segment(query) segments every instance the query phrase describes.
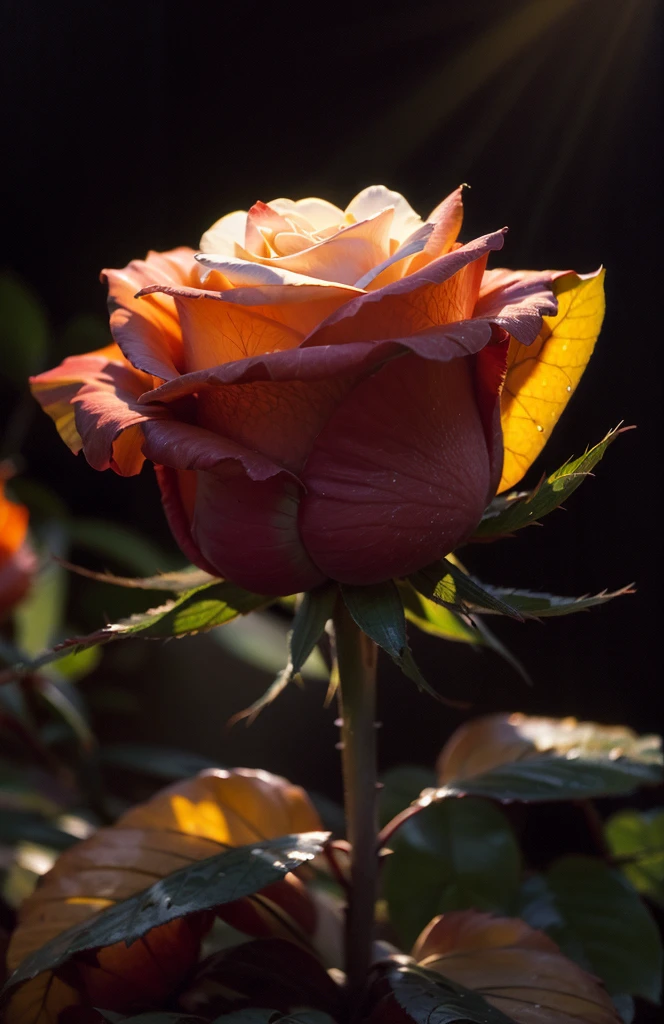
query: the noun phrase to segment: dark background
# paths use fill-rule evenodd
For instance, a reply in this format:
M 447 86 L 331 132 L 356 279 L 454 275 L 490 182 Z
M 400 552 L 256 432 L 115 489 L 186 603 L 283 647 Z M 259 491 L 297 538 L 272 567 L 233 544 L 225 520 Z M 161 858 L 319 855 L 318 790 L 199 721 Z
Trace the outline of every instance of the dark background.
M 606 263 L 608 314 L 591 366 L 530 480 L 594 443 L 621 420 L 639 427 L 616 442 L 591 480 L 540 529 L 466 553 L 466 562 L 488 580 L 576 595 L 637 581 L 638 593 L 590 613 L 541 625 L 498 624 L 497 631 L 527 666 L 536 684 L 530 689 L 496 656 L 413 636 L 420 666 L 441 691 L 472 699 L 476 710 L 505 709 L 624 722 L 642 731 L 660 728 L 661 394 L 659 12 L 656 0 L 470 0 L 456 2 L 311 5 L 301 13 L 278 3 L 61 2 L 6 2 L 3 71 L 8 78 L 5 138 L 5 264 L 39 293 L 54 331 L 50 365 L 66 354 L 104 345 L 105 295 L 96 275 L 153 249 L 196 243 L 202 231 L 223 213 L 279 196 L 321 195 L 343 206 L 361 187 L 376 181 L 402 191 L 423 215 L 462 180 L 470 183 L 463 239 L 509 224 L 504 260 L 513 267 L 594 269 Z M 197 750 L 226 763 L 261 765 L 333 794 L 338 792 L 334 713 L 321 711 L 321 683 L 288 693 L 249 730 L 225 731 L 225 720 L 263 690 L 267 677 L 230 658 L 208 639 L 142 647 L 132 655 L 109 649 L 101 672 L 134 693 L 137 715 L 101 714 L 95 724 L 104 738 L 157 742 Z M 150 470 L 132 480 L 94 472 L 60 443 L 49 420 L 38 412 L 19 429 L 23 475 L 51 487 L 75 515 L 127 522 L 173 553 Z M 405 761 L 431 763 L 445 737 L 464 716 L 433 705 L 385 663 L 381 688 L 382 765 Z M 72 584 L 74 625 L 90 629 L 104 621 L 99 603 L 84 600 Z M 7 383 L 2 390 L 3 416 L 16 434 L 18 392 Z M 73 317 L 83 316 L 76 331 L 62 332 Z

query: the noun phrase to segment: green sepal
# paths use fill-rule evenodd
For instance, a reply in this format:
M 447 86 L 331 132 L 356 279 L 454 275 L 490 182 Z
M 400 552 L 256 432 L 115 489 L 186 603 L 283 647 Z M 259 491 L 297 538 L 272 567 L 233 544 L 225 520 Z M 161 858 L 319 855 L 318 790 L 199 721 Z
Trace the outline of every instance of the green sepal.
M 560 506 L 591 473 L 615 438 L 629 428 L 618 427 L 610 431 L 601 442 L 589 449 L 579 458 L 570 460 L 545 479 L 534 490 L 508 493 L 498 496 L 488 507 L 471 540 L 481 540 L 509 535 L 520 529 L 537 521 Z
M 289 658 L 287 665 L 278 675 L 263 695 L 244 710 L 233 716 L 231 723 L 247 718 L 250 722 L 288 686 L 291 681 L 300 675 L 305 664 L 314 651 L 325 629 L 327 623 L 332 617 L 338 592 L 336 584 L 329 582 L 303 594 L 294 616 L 292 629 L 288 635 Z
M 406 676 L 417 684 L 419 689 L 444 702 L 447 700 L 436 692 L 424 678 L 416 664 L 409 646 L 407 637 L 405 612 L 400 592 L 394 580 L 366 586 L 341 585 L 341 594 L 351 616 L 357 625 L 372 640 L 388 654 Z

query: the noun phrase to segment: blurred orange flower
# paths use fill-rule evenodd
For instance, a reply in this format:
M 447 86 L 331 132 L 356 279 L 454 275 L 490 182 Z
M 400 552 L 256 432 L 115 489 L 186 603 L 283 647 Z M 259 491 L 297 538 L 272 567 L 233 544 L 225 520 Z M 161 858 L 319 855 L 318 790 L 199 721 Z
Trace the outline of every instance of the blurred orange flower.
M 27 539 L 29 514 L 25 506 L 10 501 L 5 494 L 4 480 L 0 474 L 0 617 L 7 612 L 25 596 L 29 587 L 37 567 L 36 559 Z

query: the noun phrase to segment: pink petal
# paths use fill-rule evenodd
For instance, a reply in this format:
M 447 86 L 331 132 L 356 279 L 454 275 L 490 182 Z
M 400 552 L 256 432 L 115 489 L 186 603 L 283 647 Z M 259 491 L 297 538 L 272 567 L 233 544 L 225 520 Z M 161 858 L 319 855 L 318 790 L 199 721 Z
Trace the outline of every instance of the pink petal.
M 494 498 L 501 479 L 504 458 L 503 439 L 500 411 L 500 398 L 506 374 L 510 336 L 500 328 L 495 328 L 493 341 L 474 356 L 475 394 L 486 438 L 490 464 L 490 476 L 489 489 L 486 499 L 486 505 Z
M 367 584 L 408 574 L 445 555 L 472 532 L 481 517 L 489 490 L 491 469 L 483 425 L 476 401 L 472 362 L 460 358 L 446 364 L 422 360 L 411 354 L 382 368 L 378 373 L 359 384 L 330 420 L 317 439 L 301 477 L 308 491 L 302 500 L 300 528 L 304 544 L 316 564 L 327 575 L 344 583 Z
M 523 345 L 531 344 L 537 337 L 542 327 L 542 315 L 556 315 L 558 304 L 551 286 L 555 279 L 564 275 L 567 271 L 515 271 L 498 269 L 485 272 L 478 300 L 474 310 L 474 316 L 489 320 L 506 330 Z
M 285 595 L 307 590 L 323 581 L 324 575 L 312 562 L 300 540 L 297 520 L 301 488 L 282 476 L 259 482 L 251 480 L 237 469 L 224 474 L 198 473 L 195 508 L 191 531 L 192 538 L 205 560 L 218 573 L 247 589 L 259 593 Z
M 152 385 L 152 378 L 134 369 L 114 345 L 103 350 L 66 359 L 60 366 L 31 379 L 32 393 L 54 420 L 62 437 L 76 453 L 83 448 L 87 461 L 97 470 L 112 468 L 121 475 L 134 475 L 139 472 L 144 460 L 141 450 L 143 423 L 169 414 L 162 406 L 138 404 L 138 398 Z
M 228 461 L 239 462 L 243 470 L 252 480 L 263 481 L 281 473 L 297 481 L 296 477 L 259 452 L 250 450 L 237 443 L 198 426 L 174 420 L 161 419 L 146 423 L 143 428 L 144 435 L 143 454 L 152 462 L 179 470 L 215 471 Z
M 181 248 L 163 253 L 149 253 L 146 260 L 134 260 L 126 268 L 104 270 L 101 277 L 108 281 L 111 334 L 127 358 L 137 368 L 165 380 L 176 378 L 182 367 L 182 346 L 181 335 L 173 300 L 164 292 L 150 293 L 148 298 L 137 298 L 136 293 L 150 285 L 169 287 L 189 284 L 192 273 L 196 267 L 193 250 Z
M 412 335 L 383 341 L 369 341 L 286 350 L 224 364 L 207 370 L 188 374 L 164 384 L 142 396 L 141 402 L 168 402 L 221 385 L 241 384 L 259 381 L 315 381 L 350 375 L 356 376 L 369 374 L 385 362 L 411 351 L 426 359 L 443 362 L 473 354 L 488 344 L 492 336 L 492 325 L 486 320 L 467 320 L 461 322 L 429 327 Z
M 194 471 L 176 470 L 166 466 L 155 465 L 155 471 L 161 494 L 162 506 L 172 533 L 181 550 L 190 561 L 206 572 L 217 575 L 215 568 L 208 563 L 196 545 L 191 534 L 191 522 L 193 517 L 198 474 Z

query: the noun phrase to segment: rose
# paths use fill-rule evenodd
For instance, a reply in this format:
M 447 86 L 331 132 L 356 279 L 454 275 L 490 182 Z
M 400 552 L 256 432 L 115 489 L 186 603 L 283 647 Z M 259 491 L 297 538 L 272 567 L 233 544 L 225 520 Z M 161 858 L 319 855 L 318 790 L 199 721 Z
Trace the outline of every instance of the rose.
M 27 540 L 28 520 L 28 511 L 25 506 L 14 503 L 6 498 L 4 490 L 4 481 L 0 475 L 0 616 L 2 616 L 18 603 L 27 593 L 36 569 L 36 561 L 35 556 Z
M 322 199 L 278 200 L 226 215 L 203 235 L 200 254 L 184 247 L 133 261 L 124 270 L 106 270 L 114 346 L 69 360 L 32 380 L 33 391 L 73 451 L 82 449 L 92 467 L 135 475 L 146 458 L 155 464 L 166 515 L 183 552 L 197 565 L 262 594 L 287 594 L 311 588 L 326 578 L 362 585 L 406 575 L 447 554 L 472 533 L 499 485 L 504 456 L 499 402 L 510 347 L 532 344 L 542 328 L 542 316 L 556 314 L 555 273 L 485 271 L 488 254 L 503 247 L 504 229 L 463 244 L 456 242 L 462 219 L 461 187 L 451 194 L 423 222 L 402 196 L 379 185 L 363 190 L 343 211 Z

